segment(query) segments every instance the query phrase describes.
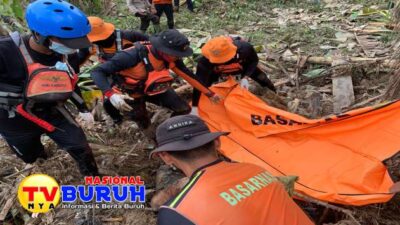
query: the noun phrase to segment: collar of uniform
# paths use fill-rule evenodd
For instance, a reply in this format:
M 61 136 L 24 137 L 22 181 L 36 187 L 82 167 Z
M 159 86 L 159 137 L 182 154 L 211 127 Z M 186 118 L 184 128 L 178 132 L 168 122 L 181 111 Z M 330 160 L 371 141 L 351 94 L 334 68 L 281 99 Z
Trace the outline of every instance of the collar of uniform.
M 206 168 L 217 164 L 223 161 L 220 159 L 218 159 L 208 164 L 202 166 L 197 169 L 192 173 L 191 178 L 200 171 Z

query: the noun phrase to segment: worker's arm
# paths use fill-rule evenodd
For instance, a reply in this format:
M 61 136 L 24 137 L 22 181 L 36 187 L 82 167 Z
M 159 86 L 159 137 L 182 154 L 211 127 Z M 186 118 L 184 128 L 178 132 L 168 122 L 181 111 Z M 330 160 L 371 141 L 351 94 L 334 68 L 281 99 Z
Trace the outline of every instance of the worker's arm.
M 204 57 L 202 57 L 198 60 L 196 72 L 196 76 L 207 88 L 211 86 L 213 82 L 215 82 L 218 78 L 218 76 L 213 74 L 214 64 L 210 63 L 208 59 Z M 198 106 L 199 101 L 201 94 L 200 90 L 194 89 L 193 92 L 192 102 L 192 106 Z
M 240 45 L 239 50 L 239 54 L 240 60 L 243 60 L 243 76 L 247 76 L 249 77 L 253 74 L 255 73 L 259 60 L 258 56 L 255 49 L 254 48 L 251 44 L 247 42 L 242 41 L 238 44 Z
M 201 82 L 196 75 L 194 75 L 192 71 L 187 68 L 184 64 L 182 60 L 178 60 L 174 62 L 174 66 L 173 64 L 170 69 L 174 71 L 176 74 L 184 79 L 196 89 L 203 93 L 207 96 L 210 97 L 214 96 L 214 93 L 201 83 Z
M 96 68 L 91 72 L 91 76 L 95 83 L 102 92 L 106 95 L 112 91 L 112 87 L 109 81 L 108 77 L 113 74 L 117 74 L 119 72 L 124 70 L 135 66 L 140 60 L 136 49 L 127 49 L 129 50 L 122 51 L 118 53 L 114 56 L 108 61 Z
M 142 41 L 147 41 L 149 40 L 149 36 L 140 32 L 128 30 L 124 30 L 123 32 L 122 30 L 122 38 L 127 40 L 133 43 L 135 42 Z
M 194 223 L 184 216 L 175 210 L 171 208 L 164 206 L 162 206 L 159 211 L 158 213 L 157 224 L 160 225 L 195 225 L 195 223 Z

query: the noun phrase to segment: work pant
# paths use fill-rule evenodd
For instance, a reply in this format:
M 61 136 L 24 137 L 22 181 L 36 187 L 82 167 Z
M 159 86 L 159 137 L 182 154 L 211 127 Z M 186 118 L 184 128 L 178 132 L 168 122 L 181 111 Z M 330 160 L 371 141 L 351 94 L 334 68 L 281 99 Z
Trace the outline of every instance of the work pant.
M 8 113 L 4 110 L 0 110 L 0 134 L 6 141 L 16 155 L 26 163 L 34 163 L 39 158 L 47 159 L 47 155 L 44 150 L 44 146 L 41 142 L 41 135 L 46 133 L 58 146 L 69 153 L 76 162 L 82 175 L 87 176 L 94 176 L 98 175 L 98 170 L 91 148 L 90 148 L 85 135 L 82 129 L 68 122 L 63 116 L 56 113 L 52 113 L 41 118 L 58 128 L 53 132 L 49 133 L 30 121 L 18 115 L 13 118 L 7 118 Z
M 150 22 L 152 22 L 154 26 L 155 25 L 159 24 L 159 17 L 155 15 L 151 14 L 142 15 L 138 14 L 136 16 L 140 18 L 141 22 L 140 26 L 140 30 L 144 33 L 145 33 L 150 25 Z
M 254 73 L 250 75 L 250 79 L 251 78 L 258 83 L 263 87 L 266 87 L 271 90 L 275 92 L 276 92 L 275 86 L 274 85 L 270 79 L 268 78 L 267 74 L 262 71 L 258 68 L 257 68 Z M 211 75 L 207 77 L 199 77 L 200 81 L 207 87 L 209 87 L 214 83 L 218 82 L 220 75 L 214 74 Z M 193 93 L 192 104 L 194 106 L 198 106 L 198 104 L 201 94 L 197 89 L 193 89 Z
M 147 128 L 150 124 L 150 119 L 146 107 L 146 102 L 152 103 L 162 107 L 166 107 L 174 112 L 171 116 L 182 115 L 190 113 L 191 109 L 190 105 L 177 95 L 177 94 L 174 90 L 170 88 L 165 92 L 157 95 L 149 96 L 144 96 L 136 99 L 132 101 L 125 101 L 134 109 L 128 114 L 132 120 L 138 123 L 139 127 L 143 128 Z M 109 100 L 105 100 L 104 105 L 105 110 L 112 118 L 116 123 L 121 122 L 123 118 L 119 111 L 113 106 Z
M 192 1 L 193 0 L 186 0 L 187 7 L 189 11 L 194 12 L 194 5 Z M 178 8 L 179 10 L 179 2 L 181 1 L 177 0 L 174 0 L 174 6 Z
M 157 4 L 156 3 L 155 8 L 157 12 L 157 14 L 156 15 L 161 18 L 161 17 L 164 12 L 167 18 L 167 22 L 168 26 L 169 29 L 173 29 L 174 27 L 173 7 L 173 5 L 171 4 Z

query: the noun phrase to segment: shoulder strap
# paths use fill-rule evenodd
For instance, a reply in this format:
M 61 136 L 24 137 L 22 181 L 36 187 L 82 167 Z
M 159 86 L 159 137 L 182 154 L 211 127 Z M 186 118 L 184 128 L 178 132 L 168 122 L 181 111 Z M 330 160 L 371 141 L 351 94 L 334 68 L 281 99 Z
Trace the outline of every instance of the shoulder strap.
M 123 47 L 122 49 L 122 38 L 121 31 L 120 29 L 116 29 L 116 45 L 117 51 L 122 51 Z
M 148 73 L 154 70 L 154 69 L 149 59 L 148 54 L 149 52 L 148 48 L 138 42 L 136 42 L 135 41 L 134 46 L 138 51 L 139 57 L 144 64 L 145 66 L 146 72 Z
M 9 33 L 10 38 L 12 39 L 15 44 L 19 47 L 20 46 L 21 38 L 19 32 L 15 31 L 16 32 Z
M 34 62 L 31 57 L 24 42 L 21 37 L 19 33 L 20 32 L 13 32 L 9 34 L 11 35 L 10 36 L 13 41 L 19 48 L 23 56 L 23 57 L 28 65 L 33 64 Z
M 103 53 L 101 48 L 96 44 L 93 44 L 93 48 L 95 49 L 97 56 L 99 56 Z

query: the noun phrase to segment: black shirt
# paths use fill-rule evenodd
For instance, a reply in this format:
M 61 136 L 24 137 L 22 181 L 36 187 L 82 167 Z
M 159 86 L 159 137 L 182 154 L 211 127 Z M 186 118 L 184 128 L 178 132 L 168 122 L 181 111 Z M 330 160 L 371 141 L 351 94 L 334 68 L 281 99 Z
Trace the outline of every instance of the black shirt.
M 91 73 L 92 78 L 96 84 L 103 93 L 110 91 L 112 87 L 112 84 L 108 78 L 110 76 L 126 69 L 133 67 L 142 62 L 142 60 L 136 48 L 130 48 L 132 49 L 127 49 L 118 53 L 112 58 L 106 62 L 94 69 Z M 182 59 L 180 59 L 174 62 L 175 66 L 172 70 L 179 76 L 186 80 L 195 88 L 204 91 L 202 93 L 209 92 L 198 80 L 191 70 L 186 67 Z M 160 59 L 161 58 L 152 46 L 151 50 L 151 54 L 153 54 L 155 58 Z M 164 60 L 165 68 L 169 68 L 170 63 Z
M 149 39 L 148 35 L 144 34 L 140 32 L 128 30 L 121 30 L 121 35 L 122 39 L 124 39 L 129 41 L 133 43 L 139 41 L 148 41 Z
M 28 76 L 27 73 L 27 66 L 19 49 L 10 37 L 5 37 L 0 40 L 0 91 L 1 89 L 1 83 L 11 85 L 18 86 L 23 89 L 25 87 L 25 83 Z M 22 36 L 22 40 L 23 40 L 33 61 L 41 64 L 47 66 L 54 66 L 58 61 L 62 61 L 63 56 L 59 54 L 54 52 L 49 55 L 37 52 L 32 49 L 29 44 L 29 40 L 30 36 Z M 82 60 L 76 53 L 68 56 L 68 61 L 70 65 L 75 71 L 77 73 L 79 73 L 79 66 Z M 78 108 L 81 112 L 88 110 L 85 104 L 80 104 L 73 100 L 74 103 Z M 80 95 L 80 89 L 76 85 L 75 92 Z
M 206 87 L 211 86 L 214 82 L 218 81 L 220 74 L 215 74 L 215 67 L 219 65 L 228 65 L 234 63 L 240 63 L 243 68 L 242 77 L 246 76 L 250 76 L 256 72 L 259 59 L 256 51 L 253 46 L 249 43 L 245 41 L 241 40 L 234 40 L 234 45 L 237 46 L 237 55 L 231 60 L 225 63 L 221 64 L 214 64 L 209 61 L 206 57 L 202 56 L 198 61 L 196 75 L 200 81 L 201 80 Z M 197 106 L 200 98 L 200 93 L 195 89 L 193 93 L 193 98 L 192 102 L 193 106 Z
M 121 39 L 126 40 L 133 43 L 135 42 L 148 41 L 149 39 L 148 35 L 144 34 L 143 34 L 140 32 L 128 30 L 121 30 Z M 80 49 L 79 53 L 79 57 L 86 60 L 89 58 L 91 53 L 89 49 Z M 122 49 L 125 49 L 133 46 L 130 45 L 126 46 L 122 46 Z M 114 38 L 113 43 L 117 42 L 116 41 L 116 35 L 114 31 Z M 110 60 L 108 59 L 112 57 L 112 55 L 105 58 L 103 59 L 105 60 Z M 99 47 L 105 47 L 100 45 L 99 45 Z

